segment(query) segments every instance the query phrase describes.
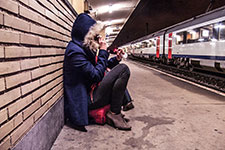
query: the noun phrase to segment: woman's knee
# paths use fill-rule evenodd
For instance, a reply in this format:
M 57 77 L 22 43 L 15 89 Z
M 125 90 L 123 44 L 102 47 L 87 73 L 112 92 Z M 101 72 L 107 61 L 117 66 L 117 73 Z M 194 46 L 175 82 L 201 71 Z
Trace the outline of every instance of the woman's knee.
M 129 76 L 130 76 L 130 71 L 129 67 L 125 64 L 122 63 L 118 65 L 122 68 L 122 69 L 125 74 Z

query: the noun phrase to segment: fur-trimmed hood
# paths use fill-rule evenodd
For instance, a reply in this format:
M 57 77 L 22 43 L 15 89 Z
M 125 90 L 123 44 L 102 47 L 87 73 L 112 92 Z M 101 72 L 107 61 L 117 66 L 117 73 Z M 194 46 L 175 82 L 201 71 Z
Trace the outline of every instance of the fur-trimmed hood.
M 71 34 L 72 40 L 77 43 L 77 42 L 84 46 L 93 51 L 95 51 L 97 50 L 99 46 L 98 42 L 94 40 L 97 34 L 98 35 L 104 27 L 103 23 L 98 21 L 97 22 L 93 19 L 87 14 L 85 13 L 83 13 L 79 15 L 78 16 L 75 21 L 73 25 L 72 31 Z

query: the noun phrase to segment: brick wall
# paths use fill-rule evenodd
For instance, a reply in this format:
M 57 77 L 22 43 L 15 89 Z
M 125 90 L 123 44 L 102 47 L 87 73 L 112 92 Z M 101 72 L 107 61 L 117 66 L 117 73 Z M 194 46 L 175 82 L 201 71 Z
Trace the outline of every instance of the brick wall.
M 3 150 L 13 147 L 21 138 L 41 117 L 45 112 L 49 110 L 54 103 L 63 96 L 62 69 L 65 47 L 70 39 L 70 32 L 76 14 L 68 6 L 66 0 L 0 0 L 0 149 Z

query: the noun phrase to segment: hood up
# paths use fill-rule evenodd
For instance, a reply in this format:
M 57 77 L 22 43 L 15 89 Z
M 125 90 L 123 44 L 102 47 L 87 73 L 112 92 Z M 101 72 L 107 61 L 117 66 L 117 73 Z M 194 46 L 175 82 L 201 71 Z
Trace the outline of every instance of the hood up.
M 79 14 L 75 21 L 73 25 L 71 34 L 72 40 L 73 41 L 76 43 L 78 42 L 81 45 L 83 45 L 89 49 L 95 51 L 99 48 L 99 44 L 98 43 L 95 39 L 95 38 L 101 31 L 104 27 L 103 23 L 99 22 L 99 21 L 97 22 L 93 19 L 87 14 L 85 13 Z

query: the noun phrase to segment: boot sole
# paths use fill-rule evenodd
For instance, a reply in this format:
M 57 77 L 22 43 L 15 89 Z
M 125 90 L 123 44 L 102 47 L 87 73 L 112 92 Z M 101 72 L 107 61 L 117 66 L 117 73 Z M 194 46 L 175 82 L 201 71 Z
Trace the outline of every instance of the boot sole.
M 114 123 L 110 118 L 106 117 L 106 122 L 110 125 L 116 129 L 120 130 L 124 130 L 129 131 L 132 129 L 130 128 L 122 128 L 116 127 Z

